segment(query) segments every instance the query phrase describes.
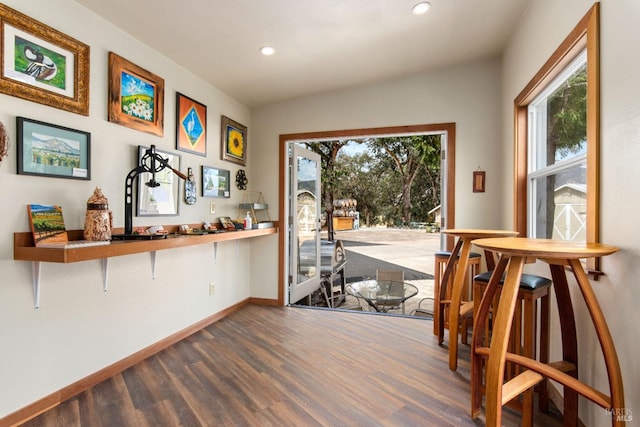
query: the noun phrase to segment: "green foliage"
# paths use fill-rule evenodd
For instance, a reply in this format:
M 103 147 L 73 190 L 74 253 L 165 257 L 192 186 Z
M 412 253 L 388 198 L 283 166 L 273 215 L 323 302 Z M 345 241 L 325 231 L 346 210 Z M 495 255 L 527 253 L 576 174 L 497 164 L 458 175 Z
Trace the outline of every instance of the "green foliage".
M 586 140 L 587 77 L 585 64 L 548 98 L 547 105 L 547 115 L 548 129 L 547 140 L 551 154 L 556 152 L 564 157 L 578 152 L 583 149 L 583 144 Z
M 308 148 L 322 156 L 322 184 L 323 202 L 326 212 L 331 212 L 333 200 L 352 198 L 357 200 L 362 224 L 367 225 L 387 224 L 406 225 L 414 218 L 421 222 L 431 222 L 428 212 L 440 204 L 440 135 L 413 135 L 397 137 L 375 138 L 356 140 L 327 141 L 304 143 Z M 367 149 L 364 153 L 350 156 L 339 151 L 350 142 L 366 144 Z

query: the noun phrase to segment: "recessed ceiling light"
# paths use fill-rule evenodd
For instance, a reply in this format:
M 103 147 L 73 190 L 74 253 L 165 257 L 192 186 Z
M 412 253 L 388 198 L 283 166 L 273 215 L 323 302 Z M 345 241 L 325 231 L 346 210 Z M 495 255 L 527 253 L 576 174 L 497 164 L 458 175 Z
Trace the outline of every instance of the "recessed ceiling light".
M 431 6 L 430 2 L 421 2 L 415 5 L 414 5 L 412 9 L 412 13 L 415 15 L 421 15 L 425 13 L 429 10 Z
M 265 47 L 260 48 L 260 52 L 262 55 L 269 56 L 274 54 L 275 53 L 275 49 L 274 48 L 269 46 L 265 46 Z

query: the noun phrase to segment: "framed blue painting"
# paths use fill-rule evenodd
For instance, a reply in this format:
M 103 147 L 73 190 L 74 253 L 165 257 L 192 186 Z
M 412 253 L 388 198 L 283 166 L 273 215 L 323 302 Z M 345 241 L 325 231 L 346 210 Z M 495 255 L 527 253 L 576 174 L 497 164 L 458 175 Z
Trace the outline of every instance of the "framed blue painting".
M 121 57 L 113 52 L 109 52 L 109 90 L 108 121 L 159 136 L 163 136 L 164 79 L 140 67 Z

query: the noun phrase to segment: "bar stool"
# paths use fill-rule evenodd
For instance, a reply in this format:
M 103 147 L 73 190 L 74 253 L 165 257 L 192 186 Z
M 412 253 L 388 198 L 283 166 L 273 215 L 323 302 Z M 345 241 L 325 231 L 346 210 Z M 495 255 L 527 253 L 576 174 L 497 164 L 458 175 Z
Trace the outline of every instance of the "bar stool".
M 440 290 L 442 278 L 451 255 L 451 251 L 437 251 L 434 257 L 434 312 L 433 331 L 434 335 L 438 335 L 440 318 L 438 312 L 435 308 L 439 306 L 440 302 Z M 475 252 L 471 252 L 469 258 L 469 270 L 465 280 L 471 283 L 471 279 L 480 273 L 481 254 Z M 468 316 L 464 316 L 461 320 L 461 324 L 462 343 L 467 344 L 467 332 L 472 323 Z M 453 276 L 455 276 L 455 271 L 449 278 L 449 282 L 446 287 L 445 299 L 448 300 L 451 298 L 451 292 Z M 444 328 L 448 329 L 448 324 L 449 314 L 447 309 L 444 314 Z M 463 300 L 471 300 L 472 290 L 463 294 Z
M 488 238 L 474 241 L 477 246 L 501 255 L 481 301 L 476 318 L 471 350 L 471 415 L 474 419 L 480 412 L 482 400 L 482 360 L 486 358 L 485 380 L 486 412 L 486 425 L 490 427 L 501 425 L 502 406 L 520 394 L 530 389 L 547 377 L 564 386 L 564 425 L 578 425 L 578 396 L 581 395 L 609 411 L 613 426 L 621 426 L 625 423 L 616 415 L 625 410 L 622 374 L 612 337 L 588 277 L 579 259 L 605 256 L 616 252 L 619 248 L 597 243 L 580 243 L 547 239 L 515 238 Z M 562 360 L 546 363 L 509 351 L 509 338 L 524 264 L 537 259 L 549 264 L 557 303 L 562 343 Z M 565 269 L 572 271 L 599 341 L 609 382 L 609 395 L 602 392 L 578 379 L 578 360 L 576 322 L 574 315 L 572 299 Z M 504 280 L 498 305 L 492 327 L 493 331 L 489 347 L 483 346 L 482 332 L 488 319 L 491 302 L 498 289 L 503 273 Z M 508 361 L 526 369 L 505 383 L 505 366 Z
M 449 360 L 449 369 L 457 371 L 458 340 L 460 320 L 473 312 L 473 301 L 463 302 L 462 298 L 470 257 L 472 242 L 477 239 L 493 237 L 504 237 L 518 235 L 516 231 L 472 229 L 444 229 L 441 233 L 458 238 L 440 282 L 438 311 L 438 317 L 443 320 L 445 308 L 449 308 L 449 340 L 448 344 Z M 438 345 L 442 344 L 444 340 L 444 322 L 438 322 Z M 451 293 L 451 297 L 448 301 L 445 296 L 449 288 Z M 453 274 L 453 281 L 451 284 L 449 279 Z
M 538 358 L 541 363 L 548 363 L 549 353 L 549 292 L 552 281 L 544 277 L 522 273 L 510 336 L 509 352 L 522 355 L 534 359 Z M 529 391 L 524 394 L 522 401 L 514 399 L 507 404 L 522 413 L 523 426 L 529 426 L 533 424 L 533 413 L 532 409 L 533 399 L 533 394 Z M 487 271 L 474 277 L 473 283 L 474 307 L 474 319 L 477 314 L 481 304 L 481 299 L 492 275 L 493 271 Z M 541 412 L 548 412 L 548 391 L 545 379 L 539 384 L 538 391 L 539 398 L 538 405 Z M 496 313 L 501 290 L 504 279 L 503 275 L 496 293 L 491 300 L 490 312 L 491 317 Z M 505 375 L 506 380 L 513 378 L 523 370 L 513 363 L 508 363 L 506 368 Z M 482 345 L 488 346 L 491 335 L 490 323 L 486 321 L 484 329 L 484 341 Z M 537 341 L 538 306 L 540 310 L 540 337 Z M 536 357 L 538 352 L 536 347 L 539 347 L 539 357 Z

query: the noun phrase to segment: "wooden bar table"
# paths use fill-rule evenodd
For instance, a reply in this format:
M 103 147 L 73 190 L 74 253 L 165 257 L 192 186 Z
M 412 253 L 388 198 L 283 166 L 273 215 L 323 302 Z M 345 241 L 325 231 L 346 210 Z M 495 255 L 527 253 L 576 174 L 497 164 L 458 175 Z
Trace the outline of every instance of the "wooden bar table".
M 482 361 L 486 357 L 486 426 L 501 426 L 501 406 L 546 378 L 556 381 L 564 386 L 564 425 L 578 425 L 578 395 L 582 395 L 602 407 L 611 411 L 612 426 L 625 425 L 616 415 L 625 408 L 622 379 L 618 358 L 610 332 L 580 259 L 605 256 L 616 252 L 618 248 L 603 244 L 581 243 L 544 239 L 516 238 L 490 238 L 473 241 L 478 247 L 502 254 L 481 301 L 475 322 L 472 343 L 471 414 L 474 419 L 479 414 L 482 400 Z M 549 264 L 558 307 L 562 345 L 562 361 L 543 363 L 524 356 L 508 352 L 508 344 L 521 275 L 525 263 L 540 260 Z M 609 382 L 610 395 L 606 395 L 578 379 L 578 360 L 576 326 L 565 269 L 569 268 L 573 272 L 594 326 L 603 354 Z M 490 304 L 506 269 L 506 274 L 502 287 L 489 348 L 482 347 L 482 332 L 488 316 Z M 526 369 L 518 375 L 504 384 L 505 362 L 512 362 Z
M 451 370 L 457 370 L 457 363 L 459 324 L 460 317 L 473 311 L 473 301 L 462 303 L 462 296 L 471 250 L 472 243 L 475 239 L 516 236 L 519 232 L 500 230 L 468 229 L 444 229 L 442 233 L 459 238 L 450 256 L 440 284 L 439 295 L 436 296 L 438 323 L 438 343 L 442 344 L 444 337 L 444 314 L 445 306 L 449 305 L 449 366 Z M 446 299 L 448 282 L 455 268 L 455 274 L 450 294 L 450 300 Z

